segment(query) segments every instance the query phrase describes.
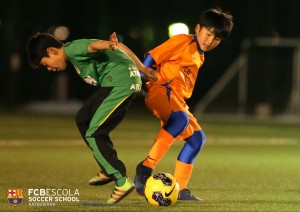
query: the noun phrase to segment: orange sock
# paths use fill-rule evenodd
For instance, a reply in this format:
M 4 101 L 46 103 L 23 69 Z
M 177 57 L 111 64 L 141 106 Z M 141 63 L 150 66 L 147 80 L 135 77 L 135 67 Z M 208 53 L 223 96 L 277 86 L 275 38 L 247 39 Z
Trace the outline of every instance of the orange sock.
M 144 165 L 150 168 L 154 169 L 154 168 L 165 154 L 168 150 L 172 143 L 174 142 L 175 138 L 165 130 L 162 128 L 159 132 L 149 152 L 147 157 L 143 163 L 143 165 Z
M 191 175 L 193 168 L 193 164 L 189 164 L 185 163 L 182 162 L 177 160 L 176 163 L 174 176 L 179 184 L 180 190 L 184 189 L 186 188 L 188 183 L 191 176 Z

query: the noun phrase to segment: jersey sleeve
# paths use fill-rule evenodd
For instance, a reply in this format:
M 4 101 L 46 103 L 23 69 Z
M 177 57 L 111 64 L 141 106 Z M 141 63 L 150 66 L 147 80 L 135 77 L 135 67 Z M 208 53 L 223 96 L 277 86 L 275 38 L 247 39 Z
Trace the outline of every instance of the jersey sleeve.
M 176 60 L 181 54 L 183 50 L 191 41 L 191 37 L 188 35 L 183 34 L 179 34 L 172 37 L 160 45 L 153 49 L 148 52 L 152 56 L 154 60 L 156 65 L 159 65 L 162 61 L 169 60 Z
M 94 40 L 90 39 L 81 39 L 79 40 L 75 40 L 71 42 L 66 43 L 65 46 L 65 51 L 69 59 L 71 58 L 75 58 L 87 55 L 89 54 L 88 49 L 88 45 L 92 42 L 94 42 Z

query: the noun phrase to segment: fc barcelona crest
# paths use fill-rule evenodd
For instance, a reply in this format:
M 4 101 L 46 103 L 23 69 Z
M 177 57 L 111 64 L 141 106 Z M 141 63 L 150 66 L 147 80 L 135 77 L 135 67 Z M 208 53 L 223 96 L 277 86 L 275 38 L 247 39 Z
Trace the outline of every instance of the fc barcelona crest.
M 21 189 L 10 189 L 9 188 L 8 193 L 7 199 L 9 204 L 17 206 L 15 205 L 17 205 L 21 204 L 23 201 L 24 196 L 23 195 L 23 190 Z

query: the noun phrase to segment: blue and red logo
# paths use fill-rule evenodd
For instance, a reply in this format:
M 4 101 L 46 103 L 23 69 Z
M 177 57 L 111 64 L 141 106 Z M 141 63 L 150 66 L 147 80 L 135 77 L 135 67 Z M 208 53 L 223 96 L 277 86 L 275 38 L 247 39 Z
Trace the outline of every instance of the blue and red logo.
M 23 201 L 24 196 L 23 195 L 23 190 L 21 189 L 10 189 L 9 188 L 8 193 L 7 199 L 9 204 L 17 206 L 15 205 L 17 205 L 21 204 Z

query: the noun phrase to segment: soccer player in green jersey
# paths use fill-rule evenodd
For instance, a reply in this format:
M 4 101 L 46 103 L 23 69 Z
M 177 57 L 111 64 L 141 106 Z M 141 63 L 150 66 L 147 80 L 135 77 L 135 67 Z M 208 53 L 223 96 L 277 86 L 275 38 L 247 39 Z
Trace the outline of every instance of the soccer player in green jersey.
M 76 123 L 81 134 L 86 143 L 93 152 L 93 155 L 102 170 L 88 182 L 92 185 L 96 184 L 102 185 L 115 180 L 115 186 L 107 203 L 117 203 L 134 190 L 134 185 L 131 180 L 127 177 L 125 165 L 119 158 L 109 135 L 112 130 L 120 123 L 124 116 L 127 109 L 134 97 L 141 89 L 142 84 L 139 70 L 151 81 L 156 81 L 157 77 L 154 70 L 144 66 L 135 54 L 127 47 L 123 44 L 119 43 L 115 33 L 112 34 L 109 41 L 92 39 L 80 39 L 64 44 L 49 33 L 35 33 L 29 40 L 27 46 L 27 53 L 29 62 L 33 69 L 37 69 L 41 67 L 45 67 L 50 71 L 61 71 L 66 69 L 68 61 L 72 64 L 79 75 L 85 82 L 100 87 L 86 102 L 76 115 Z

